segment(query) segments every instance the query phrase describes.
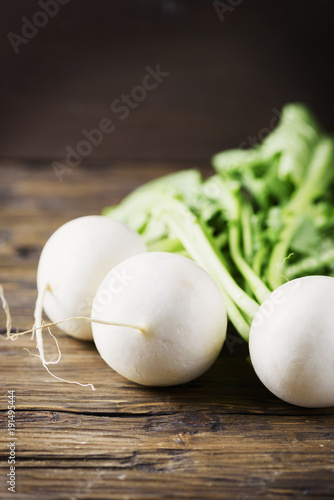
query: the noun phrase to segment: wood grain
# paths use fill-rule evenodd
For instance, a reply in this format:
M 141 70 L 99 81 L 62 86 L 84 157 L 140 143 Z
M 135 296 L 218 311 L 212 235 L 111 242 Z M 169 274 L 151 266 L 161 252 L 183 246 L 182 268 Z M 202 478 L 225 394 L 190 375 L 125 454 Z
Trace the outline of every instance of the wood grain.
M 61 363 L 53 369 L 57 375 L 73 380 L 93 383 L 97 391 L 58 382 L 50 377 L 38 361 L 22 348 L 28 348 L 35 352 L 33 343 L 28 336 L 13 342 L 0 340 L 2 390 L 0 396 L 0 475 L 0 498 L 10 498 L 5 484 L 8 471 L 7 390 L 16 390 L 17 488 L 14 498 L 27 500 L 64 499 L 228 499 L 247 500 L 259 498 L 334 498 L 334 409 L 303 409 L 283 403 L 268 392 L 257 379 L 247 358 L 247 345 L 236 341 L 236 335 L 231 329 L 229 339 L 215 365 L 199 379 L 179 387 L 155 389 L 138 386 L 124 379 L 108 367 L 99 356 L 93 344 L 72 339 L 55 329 L 63 355 Z M 15 328 L 22 329 L 30 326 L 36 292 L 35 283 L 38 258 L 45 241 L 59 225 L 77 216 L 100 212 L 103 206 L 117 202 L 129 191 L 146 180 L 177 170 L 182 164 L 108 164 L 99 169 L 80 167 L 59 184 L 49 164 L 28 164 L 3 162 L 0 168 L 0 282 L 4 284 L 7 298 L 11 307 Z M 47 355 L 51 357 L 55 352 L 53 341 L 46 338 Z M 4 327 L 4 316 L 2 312 L 0 329 Z

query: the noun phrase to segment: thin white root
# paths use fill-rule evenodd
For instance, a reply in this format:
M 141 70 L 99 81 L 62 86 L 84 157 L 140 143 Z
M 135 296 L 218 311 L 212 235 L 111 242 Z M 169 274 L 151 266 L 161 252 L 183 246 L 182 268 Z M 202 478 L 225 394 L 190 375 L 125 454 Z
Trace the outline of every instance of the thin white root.
M 32 332 L 36 332 L 36 340 L 37 348 L 40 354 L 41 359 L 44 365 L 45 361 L 42 333 L 43 335 L 43 320 L 42 316 L 43 310 L 43 305 L 44 299 L 46 294 L 50 289 L 49 285 L 47 284 L 42 291 L 38 293 L 38 295 L 35 306 L 34 316 L 35 322 L 33 327 Z
M 23 350 L 26 350 L 31 356 L 40 358 L 40 355 L 38 354 L 32 353 L 28 348 L 24 347 L 23 346 Z
M 85 387 L 90 387 L 95 392 L 95 386 L 91 383 L 85 384 L 75 381 L 71 381 L 57 376 L 51 372 L 47 365 L 50 364 L 58 364 L 61 358 L 61 353 L 58 341 L 51 331 L 49 327 L 64 322 L 62 321 L 57 323 L 45 324 L 45 323 L 42 317 L 43 307 L 43 303 L 46 292 L 50 290 L 49 286 L 47 285 L 42 292 L 38 294 L 34 313 L 35 323 L 33 328 L 24 332 L 16 332 L 15 334 L 11 334 L 12 324 L 12 320 L 9 307 L 4 294 L 3 286 L 0 283 L 0 297 L 6 317 L 6 339 L 16 340 L 18 337 L 27 333 L 32 333 L 32 340 L 34 337 L 35 332 L 36 334 L 37 348 L 40 354 L 35 354 L 25 347 L 24 350 L 28 351 L 30 355 L 40 358 L 44 367 L 51 376 L 60 381 Z M 45 359 L 44 353 L 42 333 L 43 328 L 47 328 L 50 335 L 54 339 L 58 352 L 58 358 L 53 358 L 48 363 Z
M 51 335 L 55 342 L 58 352 L 58 357 L 57 359 L 53 358 L 49 361 L 44 363 L 47 364 L 58 364 L 61 358 L 61 353 L 58 341 L 55 336 L 51 333 L 50 329 L 48 329 L 50 335 Z M 27 351 L 31 356 L 41 358 L 40 354 L 36 354 L 31 352 L 29 349 L 24 347 L 23 349 Z
M 49 328 L 53 324 L 45 324 L 42 317 L 43 311 L 43 304 L 46 293 L 50 290 L 50 286 L 47 284 L 44 288 L 38 295 L 36 302 L 34 314 L 35 322 L 33 329 L 31 331 L 33 337 L 36 332 L 36 340 L 37 348 L 39 352 L 39 356 L 42 362 L 44 367 L 51 376 L 60 381 L 73 384 L 79 385 L 83 387 L 91 387 L 94 392 L 96 388 L 91 384 L 83 384 L 79 382 L 75 381 L 70 381 L 57 376 L 51 372 L 47 365 L 50 364 L 58 364 L 61 358 L 61 354 L 58 342 L 54 335 L 51 332 Z M 55 341 L 57 347 L 58 353 L 58 357 L 56 360 L 52 359 L 48 362 L 45 359 L 43 341 L 43 328 L 47 327 L 50 335 L 52 336 Z M 22 332 L 27 334 L 29 332 Z
M 94 392 L 95 388 L 91 383 L 86 384 L 61 378 L 52 373 L 48 367 L 49 364 L 57 364 L 61 359 L 61 352 L 58 341 L 49 328 L 68 321 L 75 320 L 83 320 L 97 323 L 105 325 L 125 327 L 140 331 L 140 332 L 145 333 L 145 328 L 123 323 L 105 321 L 81 316 L 68 318 L 60 321 L 49 323 L 45 323 L 42 316 L 43 312 L 43 304 L 46 293 L 51 290 L 48 284 L 38 295 L 36 302 L 34 314 L 34 320 L 35 320 L 33 328 L 22 332 L 11 334 L 12 324 L 12 320 L 9 307 L 4 295 L 4 291 L 2 286 L 0 283 L 0 297 L 6 317 L 6 335 L 7 339 L 15 340 L 19 337 L 28 333 L 32 333 L 32 340 L 36 333 L 36 344 L 39 354 L 32 353 L 29 349 L 25 348 L 32 356 L 40 358 L 44 367 L 51 376 L 60 381 L 85 387 L 91 387 Z M 44 353 L 43 338 L 43 329 L 47 327 L 49 335 L 54 339 L 58 353 L 58 357 L 50 360 L 46 361 Z
M 57 376 L 51 372 L 47 365 L 47 363 L 42 362 L 44 367 L 51 376 L 60 381 L 62 381 L 68 383 L 75 384 L 79 385 L 83 387 L 91 387 L 94 392 L 96 390 L 93 384 L 87 383 L 89 384 L 83 384 L 79 382 L 75 381 L 70 381 Z M 29 349 L 25 348 L 22 348 L 25 350 L 32 356 L 42 359 L 40 355 L 32 353 Z M 61 354 L 59 349 L 59 357 L 57 361 L 52 363 L 56 363 L 60 360 Z M 56 340 L 58 347 L 59 348 L 58 342 Z M 53 361 L 49 361 L 50 364 Z
M 52 364 L 58 364 L 61 359 L 61 353 L 59 345 L 57 338 L 53 335 L 50 329 L 46 324 L 47 323 L 43 322 L 43 326 L 47 328 L 49 335 L 54 339 L 57 349 L 58 353 L 58 357 L 57 359 L 53 358 L 49 361 L 44 363 L 47 365 Z
M 9 307 L 6 298 L 5 298 L 3 286 L 0 283 L 0 297 L 2 304 L 3 309 L 5 313 L 6 319 L 6 337 L 9 338 L 11 334 L 12 324 L 12 319 Z
M 139 327 L 134 325 L 116 322 L 110 322 L 91 318 L 87 317 L 79 316 L 77 317 L 72 317 L 62 320 L 56 322 L 48 323 L 44 323 L 39 326 L 35 326 L 31 329 L 11 335 L 11 338 L 15 339 L 17 337 L 40 330 L 44 328 L 48 328 L 52 326 L 56 326 L 60 324 L 68 321 L 77 320 L 83 320 L 93 322 L 100 324 L 112 326 L 116 326 L 129 328 L 137 330 L 145 334 L 145 327 Z
M 60 381 L 68 383 L 73 384 L 79 385 L 83 387 L 92 387 L 90 388 L 94 391 L 96 390 L 93 384 L 87 383 L 89 384 L 83 384 L 79 382 L 75 381 L 70 381 L 66 379 L 56 376 L 55 374 L 51 372 L 47 365 L 44 362 L 43 365 L 44 367 L 51 376 Z

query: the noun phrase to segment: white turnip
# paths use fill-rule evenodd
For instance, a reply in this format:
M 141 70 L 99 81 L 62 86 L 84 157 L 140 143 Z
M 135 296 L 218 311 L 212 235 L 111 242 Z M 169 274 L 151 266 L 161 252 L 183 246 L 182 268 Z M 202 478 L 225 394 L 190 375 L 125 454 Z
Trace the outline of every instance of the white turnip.
M 45 312 L 52 322 L 62 321 L 67 318 L 82 316 L 89 317 L 94 297 L 102 280 L 111 269 L 123 260 L 138 253 L 145 252 L 146 248 L 137 233 L 118 221 L 102 216 L 85 216 L 73 220 L 63 225 L 49 238 L 42 251 L 38 267 L 37 278 L 38 297 L 36 310 L 38 323 L 43 308 Z M 73 320 L 60 323 L 59 328 L 68 334 L 84 340 L 92 340 L 91 324 L 83 320 Z
M 139 329 L 92 323 L 93 335 L 97 348 L 105 362 L 123 376 L 140 384 L 154 386 L 162 386 L 179 384 L 190 381 L 205 372 L 216 359 L 222 347 L 226 334 L 227 319 L 225 306 L 221 291 L 209 274 L 193 261 L 179 255 L 162 252 L 151 252 L 134 256 L 122 262 L 109 273 L 100 285 L 93 303 L 92 318 L 107 321 L 137 325 Z M 115 287 L 115 279 L 118 275 L 120 285 Z
M 327 407 L 334 406 L 334 278 L 323 276 L 309 276 L 290 281 L 276 289 L 261 306 L 255 316 L 251 326 L 249 342 L 250 355 L 253 366 L 259 378 L 270 391 L 283 400 L 289 403 L 305 407 Z

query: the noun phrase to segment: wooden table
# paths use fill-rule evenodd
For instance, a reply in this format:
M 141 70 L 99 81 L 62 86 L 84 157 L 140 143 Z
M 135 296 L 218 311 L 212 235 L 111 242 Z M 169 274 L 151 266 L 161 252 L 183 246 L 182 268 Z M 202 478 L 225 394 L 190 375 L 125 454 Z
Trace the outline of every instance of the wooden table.
M 183 386 L 159 389 L 141 387 L 127 381 L 113 371 L 102 361 L 93 344 L 77 341 L 55 330 L 63 356 L 54 373 L 65 378 L 93 383 L 97 391 L 58 382 L 49 376 L 39 361 L 22 348 L 28 348 L 36 352 L 28 335 L 15 342 L 0 340 L 2 386 L 0 398 L 1 432 L 1 498 L 32 499 L 130 499 L 230 499 L 247 500 L 259 498 L 334 498 L 334 422 L 333 409 L 303 409 L 283 403 L 268 392 L 257 379 L 247 358 L 247 345 L 237 342 L 233 331 L 215 366 L 199 379 Z M 14 327 L 22 329 L 31 326 L 36 290 L 36 272 L 40 251 L 51 233 L 63 223 L 75 217 L 88 214 L 98 214 L 104 206 L 118 201 L 134 187 L 151 178 L 182 168 L 182 163 L 158 164 L 114 163 L 99 169 L 80 166 L 59 183 L 49 163 L 2 162 L 0 173 L 1 184 L 0 193 L 0 275 L 12 313 Z M 8 433 L 7 393 L 14 389 L 16 397 L 16 495 L 7 491 L 8 461 L 10 437 Z M 50 338 L 48 352 L 50 356 L 54 346 Z M 4 333 L 4 316 L 1 312 L 1 328 Z

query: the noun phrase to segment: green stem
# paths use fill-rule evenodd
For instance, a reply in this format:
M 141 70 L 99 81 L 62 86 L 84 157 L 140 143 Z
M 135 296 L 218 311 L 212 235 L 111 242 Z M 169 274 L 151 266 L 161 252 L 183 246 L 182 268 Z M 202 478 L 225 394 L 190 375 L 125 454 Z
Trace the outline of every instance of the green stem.
M 234 282 L 234 286 L 232 286 L 228 286 L 229 291 L 232 291 L 233 301 L 225 287 L 227 275 L 224 276 L 224 268 L 221 261 L 218 265 L 218 258 L 212 249 L 202 248 L 199 251 L 198 239 L 196 239 L 196 248 L 188 237 L 184 234 L 179 236 L 179 237 L 190 256 L 214 278 L 223 295 L 228 316 L 233 324 L 244 340 L 248 341 L 251 320 L 259 306 L 248 305 L 248 310 L 244 311 L 246 315 L 251 319 L 247 322 L 234 301 L 236 297 L 240 301 L 245 297 L 250 298 L 241 290 L 234 290 L 234 288 L 239 286 Z M 175 232 L 182 231 L 182 228 L 178 228 L 175 223 L 175 219 L 166 212 L 161 217 Z M 211 254 L 208 258 L 204 257 L 208 250 Z
M 251 220 L 252 208 L 248 202 L 244 201 L 240 209 L 240 216 L 242 231 L 243 249 L 246 261 L 249 263 L 251 262 L 252 254 L 252 241 L 251 224 Z
M 224 298 L 227 314 L 230 320 L 243 339 L 248 342 L 249 338 L 249 334 L 251 321 L 247 322 L 237 306 L 221 286 L 218 283 L 218 285 L 222 292 Z
M 234 221 L 229 224 L 229 233 L 230 253 L 236 265 L 246 280 L 249 284 L 254 294 L 261 304 L 268 296 L 271 292 L 270 291 L 259 277 L 248 264 L 244 259 L 241 253 L 240 248 L 240 232 L 238 222 Z
M 275 246 L 270 257 L 267 275 L 270 286 L 275 289 L 283 283 L 284 260 L 287 254 L 291 240 L 298 225 L 300 217 L 308 206 L 323 190 L 330 179 L 328 172 L 332 175 L 333 166 L 331 165 L 333 158 L 333 142 L 329 139 L 325 138 L 320 141 L 316 147 L 304 181 L 284 209 L 285 219 L 285 226 L 281 233 L 278 243 Z
M 261 276 L 264 259 L 267 253 L 267 249 L 266 245 L 262 244 L 256 253 L 253 259 L 252 266 L 253 271 L 259 276 Z
M 182 243 L 188 252 L 190 256 L 214 278 L 222 291 L 230 319 L 244 338 L 248 338 L 250 323 L 259 307 L 258 303 L 248 296 L 237 284 L 226 269 L 211 244 L 209 238 L 204 232 L 193 213 L 182 203 L 174 199 L 169 199 L 155 206 L 154 211 L 172 230 Z M 249 318 L 249 322 L 244 318 L 242 312 Z

